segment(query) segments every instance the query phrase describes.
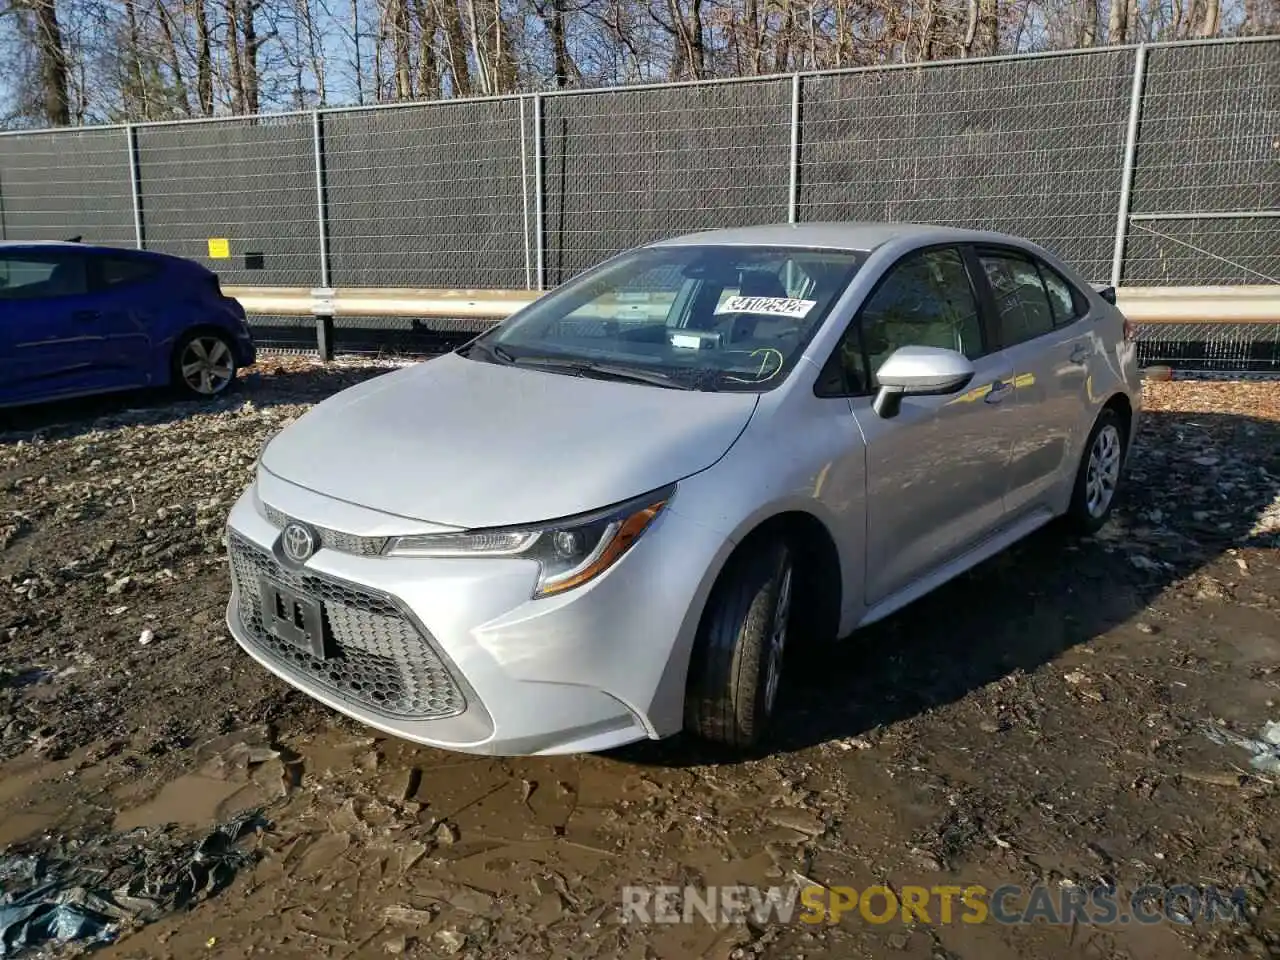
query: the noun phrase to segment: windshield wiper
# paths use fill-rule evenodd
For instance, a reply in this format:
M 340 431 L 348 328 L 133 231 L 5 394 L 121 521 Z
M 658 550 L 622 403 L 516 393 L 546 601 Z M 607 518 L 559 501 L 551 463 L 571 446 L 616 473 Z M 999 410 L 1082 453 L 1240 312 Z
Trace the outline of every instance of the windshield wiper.
M 514 358 L 514 362 L 520 365 L 537 366 L 560 369 L 575 372 L 580 376 L 592 376 L 603 379 L 644 383 L 667 388 L 685 390 L 693 389 L 689 385 L 667 374 L 658 371 L 644 370 L 581 359 L 540 356 L 521 356 Z
M 479 347 L 489 356 L 503 363 L 509 364 L 517 362 L 517 358 L 500 344 L 491 344 L 482 340 L 476 340 L 466 347 L 466 351 L 463 355 L 468 357 L 475 348 Z

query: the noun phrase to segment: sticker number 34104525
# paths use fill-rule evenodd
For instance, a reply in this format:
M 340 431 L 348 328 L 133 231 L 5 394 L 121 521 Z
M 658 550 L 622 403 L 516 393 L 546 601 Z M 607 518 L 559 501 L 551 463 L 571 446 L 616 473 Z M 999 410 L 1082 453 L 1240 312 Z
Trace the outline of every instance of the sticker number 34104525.
M 800 319 L 805 317 L 817 303 L 813 300 L 772 297 L 733 296 L 725 299 L 715 310 L 715 314 L 747 313 L 782 316 Z

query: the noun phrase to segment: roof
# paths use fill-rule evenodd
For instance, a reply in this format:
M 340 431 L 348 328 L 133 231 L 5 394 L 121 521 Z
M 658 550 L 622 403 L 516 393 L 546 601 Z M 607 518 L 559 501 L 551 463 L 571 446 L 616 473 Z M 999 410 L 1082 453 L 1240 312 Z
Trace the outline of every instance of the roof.
M 115 246 L 75 241 L 25 240 L 0 241 L 0 250 L 61 249 L 94 253 L 121 253 L 129 255 L 140 255 L 145 257 L 172 259 L 171 255 L 167 255 L 156 251 L 139 250 L 133 247 Z
M 803 246 L 868 252 L 889 242 L 910 238 L 923 242 L 970 242 L 1014 239 L 1000 234 L 945 226 L 904 223 L 848 222 L 777 224 L 734 228 L 690 234 L 657 242 L 656 246 L 707 244 L 778 246 Z
M 77 241 L 24 240 L 17 240 L 15 241 L 0 241 L 0 248 L 35 247 L 74 247 L 79 248 L 85 245 Z

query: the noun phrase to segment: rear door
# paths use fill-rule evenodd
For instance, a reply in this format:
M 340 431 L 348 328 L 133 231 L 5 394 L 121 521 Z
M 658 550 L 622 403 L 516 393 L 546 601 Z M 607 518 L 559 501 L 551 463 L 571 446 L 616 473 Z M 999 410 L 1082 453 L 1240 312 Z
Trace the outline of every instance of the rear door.
M 1068 461 L 1078 445 L 1076 433 L 1087 424 L 1088 362 L 1093 353 L 1086 299 L 1052 268 L 1030 253 L 1014 247 L 984 246 L 976 250 L 998 340 L 1014 369 L 1014 394 L 1011 405 L 1014 434 L 1008 467 L 1005 500 L 1010 519 L 1051 506 L 1054 485 L 1066 475 L 1074 475 L 1074 464 Z

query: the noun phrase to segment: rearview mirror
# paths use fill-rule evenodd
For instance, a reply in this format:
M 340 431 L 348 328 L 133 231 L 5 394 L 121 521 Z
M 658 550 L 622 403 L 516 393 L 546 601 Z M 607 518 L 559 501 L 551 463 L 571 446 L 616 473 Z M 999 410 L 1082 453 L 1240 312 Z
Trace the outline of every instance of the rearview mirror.
M 969 359 L 957 351 L 943 348 L 919 346 L 904 346 L 893 352 L 875 374 L 880 387 L 872 407 L 880 417 L 887 419 L 897 415 L 903 396 L 947 395 L 957 392 L 969 384 L 976 372 Z

